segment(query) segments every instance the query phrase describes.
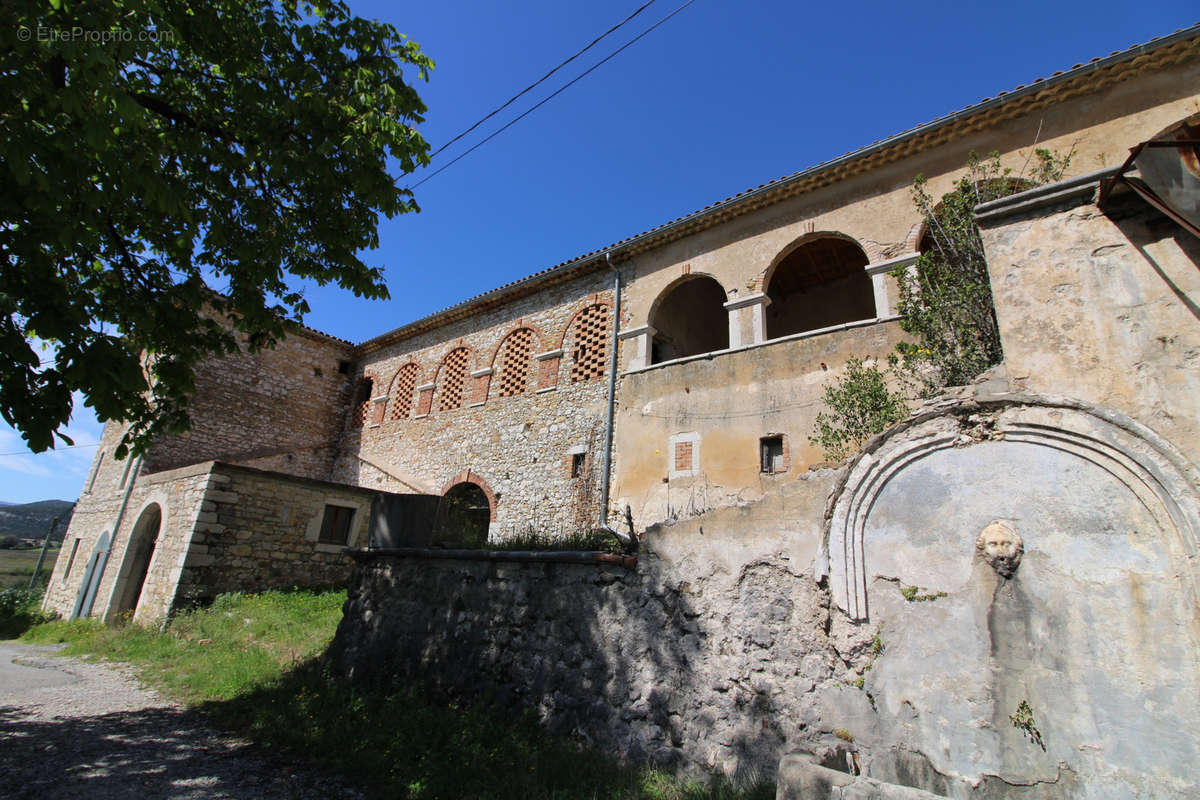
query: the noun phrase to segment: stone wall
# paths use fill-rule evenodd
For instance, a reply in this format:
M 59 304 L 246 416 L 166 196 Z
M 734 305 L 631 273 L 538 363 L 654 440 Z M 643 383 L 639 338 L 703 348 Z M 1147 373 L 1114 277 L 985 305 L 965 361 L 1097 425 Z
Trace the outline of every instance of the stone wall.
M 820 516 L 797 514 L 798 509 L 819 508 L 832 483 L 831 473 L 791 482 L 776 495 L 751 506 L 723 509 L 702 518 L 650 530 L 636 568 L 558 563 L 412 558 L 363 554 L 355 572 L 345 616 L 330 654 L 339 670 L 355 680 L 389 687 L 422 682 L 451 696 L 487 696 L 510 708 L 533 708 L 552 730 L 572 734 L 618 756 L 727 771 L 772 770 L 779 754 L 803 740 L 837 743 L 831 728 L 818 725 L 815 689 L 853 678 L 845 663 L 853 654 L 837 652 L 828 635 L 828 599 L 808 573 L 820 536 Z
M 343 450 L 334 477 L 341 482 L 390 491 L 441 494 L 462 479 L 480 483 L 493 500 L 491 536 L 502 537 L 530 530 L 553 535 L 588 528 L 596 523 L 606 405 L 610 338 L 575 343 L 575 329 L 585 313 L 599 306 L 612 334 L 612 276 L 601 274 L 563 284 L 459 322 L 395 342 L 366 345 L 360 373 L 371 378 L 373 391 L 367 406 L 348 419 Z M 447 355 L 465 349 L 467 353 L 460 407 L 445 408 Z M 527 371 L 518 383 L 507 377 L 506 348 L 519 337 Z M 581 357 L 600 358 L 600 369 L 580 374 L 576 366 Z M 582 454 L 580 469 L 573 469 L 574 455 Z
M 185 602 L 207 601 L 219 593 L 235 591 L 254 592 L 277 587 L 343 585 L 349 577 L 351 566 L 343 551 L 346 546 L 365 546 L 373 492 L 325 482 L 308 480 L 216 463 L 211 470 L 179 580 L 178 601 Z M 320 543 L 318 537 L 327 503 L 355 509 L 347 541 L 336 544 Z
M 190 400 L 191 431 L 161 438 L 146 457 L 146 471 L 158 471 L 216 459 L 315 479 L 328 479 L 349 400 L 352 345 L 306 329 L 297 329 L 273 349 L 206 360 L 196 367 L 196 388 Z

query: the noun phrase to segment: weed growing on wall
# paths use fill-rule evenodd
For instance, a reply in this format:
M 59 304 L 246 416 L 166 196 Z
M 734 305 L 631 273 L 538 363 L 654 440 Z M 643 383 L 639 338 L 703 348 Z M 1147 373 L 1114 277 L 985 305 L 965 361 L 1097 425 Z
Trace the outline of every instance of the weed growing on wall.
M 921 396 L 931 396 L 945 386 L 963 385 L 1001 360 L 1003 356 L 983 245 L 975 219 L 975 206 L 1062 178 L 1072 157 L 1037 148 L 1033 168 L 1028 176 L 1013 175 L 1010 169 L 1002 167 L 997 151 L 982 159 L 973 152 L 968 158 L 967 171 L 938 202 L 930 194 L 925 176 L 917 176 L 912 191 L 913 200 L 925 223 L 926 233 L 921 245 L 922 254 L 911 268 L 899 268 L 892 273 L 898 282 L 900 326 L 915 339 L 897 346 L 897 362 Z
M 876 365 L 859 358 L 850 358 L 846 364 L 845 371 L 826 386 L 823 399 L 826 409 L 816 416 L 814 433 L 808 438 L 811 443 L 821 448 L 829 460 L 843 461 L 860 448 L 868 439 L 908 416 L 909 410 L 903 394 L 888 387 L 885 372 Z

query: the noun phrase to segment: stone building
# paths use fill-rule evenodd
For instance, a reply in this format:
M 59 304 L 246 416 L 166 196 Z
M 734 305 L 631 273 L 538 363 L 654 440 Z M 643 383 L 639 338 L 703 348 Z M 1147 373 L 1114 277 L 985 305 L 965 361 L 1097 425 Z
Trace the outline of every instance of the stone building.
M 192 434 L 160 441 L 141 462 L 113 462 L 118 426 L 107 429 L 47 592 L 46 607 L 65 613 L 157 619 L 179 604 L 227 590 L 351 580 L 351 600 L 331 658 L 354 680 L 427 679 L 449 693 L 479 692 L 536 709 L 549 724 L 626 755 L 725 770 L 772 767 L 781 753 L 807 751 L 783 771 L 802 783 L 821 762 L 942 796 L 1035 797 L 1195 796 L 1200 730 L 1200 632 L 1196 588 L 1200 503 L 1200 239 L 1121 174 L 1131 147 L 1190 134 L 1200 112 L 1200 26 L 1037 81 L 509 284 L 358 345 L 302 329 L 272 352 L 213 360 L 198 375 Z M 853 357 L 884 358 L 901 339 L 894 272 L 915 262 L 925 236 L 909 188 L 921 173 L 935 197 L 950 191 L 970 152 L 995 152 L 1019 176 L 1036 146 L 1073 154 L 1067 179 L 978 208 L 1006 360 L 977 383 L 925 405 L 845 465 L 828 465 L 808 441 L 825 384 Z M 484 535 L 497 540 L 530 531 L 559 536 L 629 510 L 643 541 L 637 560 L 551 562 L 423 547 L 357 550 L 354 572 L 343 546 L 363 548 L 380 509 L 441 497 L 467 504 Z M 1172 146 L 1195 214 L 1196 152 Z M 389 543 L 435 544 L 408 530 Z

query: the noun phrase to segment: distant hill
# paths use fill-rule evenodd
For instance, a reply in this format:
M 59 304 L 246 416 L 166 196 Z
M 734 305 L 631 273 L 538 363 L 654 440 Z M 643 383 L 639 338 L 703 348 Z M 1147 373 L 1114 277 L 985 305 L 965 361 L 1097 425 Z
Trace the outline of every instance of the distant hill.
M 19 538 L 40 538 L 46 535 L 52 519 L 56 516 L 61 518 L 54 535 L 54 541 L 62 541 L 75 503 L 56 499 L 22 504 L 0 503 L 0 536 L 15 536 Z

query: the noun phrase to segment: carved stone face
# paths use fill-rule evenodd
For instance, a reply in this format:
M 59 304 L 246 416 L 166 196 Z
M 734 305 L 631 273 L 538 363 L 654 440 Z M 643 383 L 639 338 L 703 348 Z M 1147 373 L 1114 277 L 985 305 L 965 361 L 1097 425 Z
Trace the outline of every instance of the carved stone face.
M 1011 578 L 1016 571 L 1023 555 L 1023 541 L 1013 528 L 1004 522 L 996 521 L 986 526 L 980 534 L 976 543 L 976 553 L 1000 575 L 1005 578 Z

